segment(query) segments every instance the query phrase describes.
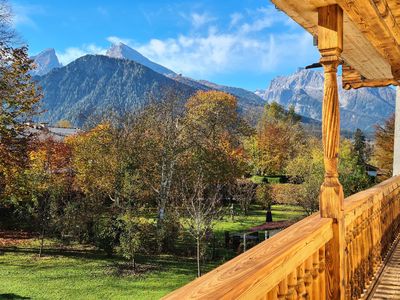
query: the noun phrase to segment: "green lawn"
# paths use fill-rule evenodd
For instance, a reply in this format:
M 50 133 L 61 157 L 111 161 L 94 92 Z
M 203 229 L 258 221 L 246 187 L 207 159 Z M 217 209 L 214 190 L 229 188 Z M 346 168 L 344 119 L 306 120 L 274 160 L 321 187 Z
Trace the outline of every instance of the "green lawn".
M 123 263 L 119 261 L 96 257 L 74 256 L 46 256 L 40 259 L 36 255 L 18 252 L 7 252 L 0 257 L 0 299 L 18 299 L 18 297 L 26 297 L 30 299 L 151 299 L 157 299 L 177 288 L 194 279 L 196 275 L 196 266 L 194 261 L 186 258 L 179 259 L 169 256 L 153 257 L 151 261 L 144 266 L 150 270 L 141 275 L 118 276 L 116 263 Z M 206 268 L 210 269 L 216 265 L 208 265 Z M 15 296 L 7 298 L 7 294 Z
M 44 257 L 39 259 L 31 250 L 39 245 L 36 241 L 7 250 L 0 258 L 0 299 L 41 299 L 157 299 L 196 278 L 196 265 L 193 259 L 165 255 L 161 256 L 141 257 L 138 264 L 147 270 L 140 275 L 120 275 L 118 266 L 124 265 L 123 261 L 117 258 L 108 259 L 103 255 L 96 253 L 93 249 L 80 246 L 72 246 L 66 251 L 60 251 L 55 241 L 47 240 L 45 245 L 47 249 Z M 233 221 L 227 215 L 214 226 L 218 237 L 223 238 L 224 231 L 244 231 L 254 226 L 264 224 L 266 211 L 257 206 L 253 206 L 248 216 L 237 215 Z M 303 214 L 300 208 L 288 206 L 276 205 L 273 209 L 273 220 L 292 220 L 301 218 Z M 235 253 L 227 251 L 227 255 L 214 262 L 206 264 L 203 268 L 206 272 L 214 268 L 226 259 L 230 258 Z M 53 253 L 48 249 L 54 249 Z
M 217 234 L 223 234 L 224 231 L 245 231 L 251 228 L 261 224 L 265 223 L 265 219 L 266 211 L 257 205 L 253 205 L 250 210 L 247 216 L 245 216 L 238 214 L 234 216 L 234 221 L 231 220 L 230 216 L 224 216 L 224 218 L 215 225 L 214 229 Z M 273 205 L 272 207 L 273 221 L 288 220 L 297 220 L 304 217 L 304 212 L 301 208 L 296 206 L 282 205 Z

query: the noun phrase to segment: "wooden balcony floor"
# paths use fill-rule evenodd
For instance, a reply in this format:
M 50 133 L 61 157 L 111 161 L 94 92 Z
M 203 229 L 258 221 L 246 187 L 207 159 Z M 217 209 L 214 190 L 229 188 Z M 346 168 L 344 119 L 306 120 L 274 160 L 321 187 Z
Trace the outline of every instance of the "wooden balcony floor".
M 371 295 L 368 299 L 374 299 L 378 300 L 389 299 L 400 299 L 400 243 L 397 244 L 392 255 L 388 261 Z

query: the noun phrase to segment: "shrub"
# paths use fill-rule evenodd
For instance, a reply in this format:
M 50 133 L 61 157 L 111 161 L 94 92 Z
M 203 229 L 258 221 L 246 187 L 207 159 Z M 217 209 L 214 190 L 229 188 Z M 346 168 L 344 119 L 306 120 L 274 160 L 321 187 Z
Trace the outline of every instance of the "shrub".
M 118 241 L 118 237 L 120 233 L 120 226 L 115 218 L 111 218 L 107 216 L 99 217 L 98 221 L 94 225 L 94 244 L 100 249 L 106 252 L 107 256 L 111 256 Z

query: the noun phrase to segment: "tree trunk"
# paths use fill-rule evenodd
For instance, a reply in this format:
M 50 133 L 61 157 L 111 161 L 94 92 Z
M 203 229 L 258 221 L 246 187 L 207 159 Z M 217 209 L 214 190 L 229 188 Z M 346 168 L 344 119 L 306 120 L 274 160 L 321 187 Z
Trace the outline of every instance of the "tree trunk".
M 266 217 L 266 222 L 271 222 L 273 221 L 272 216 L 271 205 L 269 205 L 267 206 Z
M 200 261 L 200 239 L 198 238 L 196 238 L 197 246 L 197 276 L 199 277 L 201 276 Z
M 132 265 L 133 271 L 136 271 L 136 263 L 135 258 L 132 258 Z
M 45 228 L 44 224 L 42 224 L 41 239 L 39 253 L 39 257 L 43 256 L 42 255 L 43 248 L 44 244 L 44 240 Z

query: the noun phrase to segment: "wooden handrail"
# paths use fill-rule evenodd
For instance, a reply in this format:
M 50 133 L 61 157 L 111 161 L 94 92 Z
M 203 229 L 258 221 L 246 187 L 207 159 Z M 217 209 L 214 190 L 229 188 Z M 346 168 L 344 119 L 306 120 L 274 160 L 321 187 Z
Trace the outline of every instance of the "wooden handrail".
M 320 285 L 315 287 L 315 283 L 320 277 L 324 277 L 324 248 L 326 244 L 332 237 L 332 220 L 327 218 L 320 218 L 319 214 L 315 214 L 293 225 L 212 271 L 170 294 L 162 299 L 254 299 L 265 296 L 271 291 L 278 295 L 279 290 L 288 295 L 292 293 L 297 293 L 302 290 L 305 294 L 307 289 L 311 292 L 314 283 L 314 293 L 321 293 Z

